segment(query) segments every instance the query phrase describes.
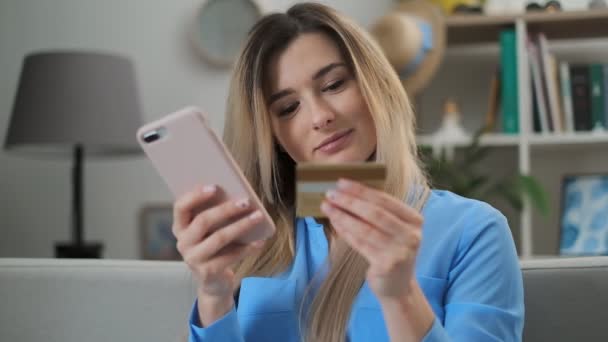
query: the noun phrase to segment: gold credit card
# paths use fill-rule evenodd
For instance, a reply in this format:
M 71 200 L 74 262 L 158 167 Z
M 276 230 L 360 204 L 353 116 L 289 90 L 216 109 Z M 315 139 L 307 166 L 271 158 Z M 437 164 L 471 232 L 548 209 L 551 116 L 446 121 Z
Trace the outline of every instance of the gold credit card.
M 363 163 L 329 164 L 299 163 L 296 169 L 296 214 L 298 217 L 311 216 L 319 218 L 326 217 L 319 208 L 325 196 L 326 190 L 335 189 L 339 178 L 345 178 L 360 182 L 370 187 L 382 190 L 384 186 L 386 178 L 386 168 L 384 164 L 376 163 Z

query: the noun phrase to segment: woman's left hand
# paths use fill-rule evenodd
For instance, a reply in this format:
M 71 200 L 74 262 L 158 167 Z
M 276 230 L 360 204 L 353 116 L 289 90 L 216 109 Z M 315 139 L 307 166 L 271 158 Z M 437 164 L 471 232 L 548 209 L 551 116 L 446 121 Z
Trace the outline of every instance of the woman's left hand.
M 340 179 L 337 189 L 328 191 L 327 196 L 321 207 L 340 237 L 355 250 L 365 257 L 369 264 L 367 275 L 367 280 L 371 288 L 380 299 L 389 299 L 402 298 L 409 295 L 416 281 L 414 274 L 415 260 L 421 243 L 423 218 L 419 212 L 386 193 L 371 188 L 357 182 Z

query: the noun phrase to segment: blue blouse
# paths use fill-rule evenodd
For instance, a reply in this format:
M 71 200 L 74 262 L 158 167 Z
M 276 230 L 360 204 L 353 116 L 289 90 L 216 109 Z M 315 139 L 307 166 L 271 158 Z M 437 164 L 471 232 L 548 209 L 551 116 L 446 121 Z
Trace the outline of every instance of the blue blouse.
M 436 319 L 423 341 L 521 341 L 524 318 L 523 283 L 516 250 L 506 218 L 498 211 L 486 203 L 461 197 L 446 191 L 433 190 L 422 211 L 424 219 L 423 236 L 416 262 L 416 274 L 417 280 L 434 312 Z M 242 279 L 238 307 L 206 328 L 200 327 L 196 301 L 190 315 L 190 341 L 300 341 L 298 317 L 302 296 L 313 275 L 323 266 L 328 254 L 328 244 L 322 226 L 311 217 L 296 219 L 296 257 L 288 270 L 275 277 L 250 277 Z M 389 341 L 380 304 L 366 281 L 355 299 L 347 329 L 347 340 L 353 342 L 362 341 Z

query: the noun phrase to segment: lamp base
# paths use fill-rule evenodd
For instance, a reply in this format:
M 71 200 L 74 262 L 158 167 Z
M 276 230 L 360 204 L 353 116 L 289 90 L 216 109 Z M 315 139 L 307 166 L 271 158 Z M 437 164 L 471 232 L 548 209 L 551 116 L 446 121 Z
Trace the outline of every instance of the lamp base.
M 57 243 L 55 246 L 55 258 L 85 258 L 89 259 L 94 258 L 101 258 L 103 247 L 102 243 L 85 243 L 81 244 L 67 243 Z

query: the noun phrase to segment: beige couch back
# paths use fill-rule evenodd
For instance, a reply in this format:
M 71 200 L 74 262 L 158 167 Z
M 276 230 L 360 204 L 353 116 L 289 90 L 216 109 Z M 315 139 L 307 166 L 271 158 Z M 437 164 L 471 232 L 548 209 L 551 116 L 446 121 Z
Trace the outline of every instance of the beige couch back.
M 196 292 L 196 287 L 185 265 L 177 262 L 49 259 L 0 259 L 0 341 L 97 342 L 148 341 L 170 342 L 187 340 L 188 327 L 187 320 Z
M 188 331 L 187 321 L 196 292 L 195 284 L 186 266 L 180 262 L 44 259 L 0 259 L 0 341 L 57 342 L 186 341 Z M 522 262 L 525 288 L 526 318 L 524 341 L 540 342 L 553 341 L 608 341 L 608 257 L 537 260 Z

